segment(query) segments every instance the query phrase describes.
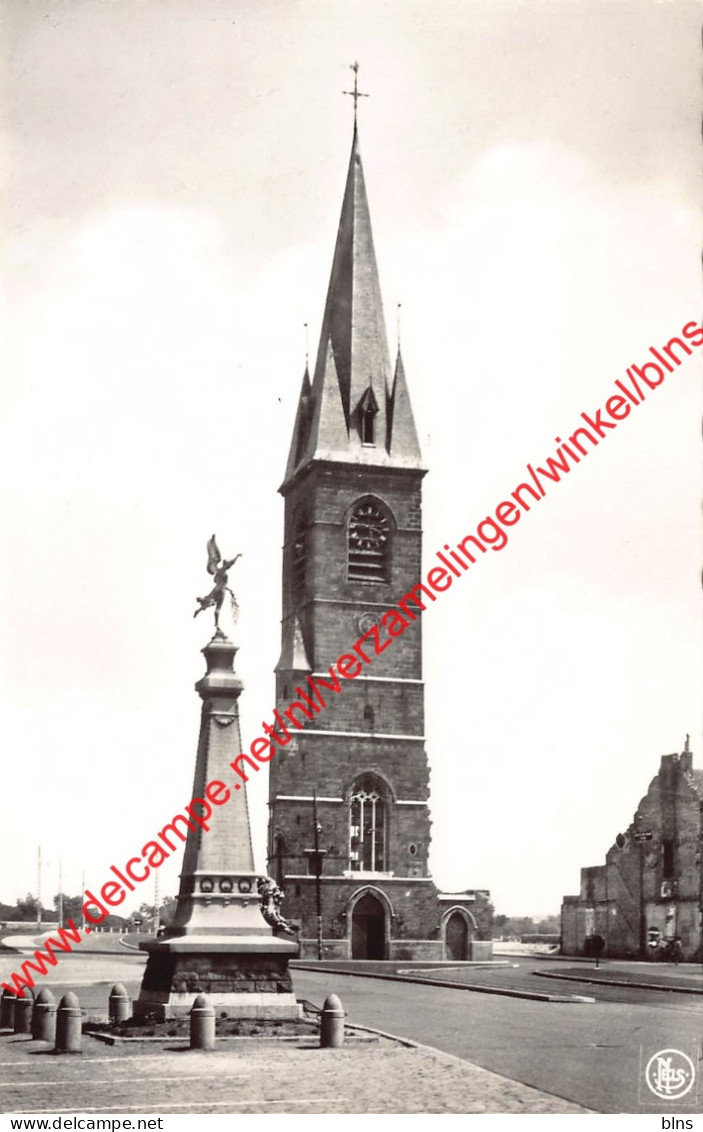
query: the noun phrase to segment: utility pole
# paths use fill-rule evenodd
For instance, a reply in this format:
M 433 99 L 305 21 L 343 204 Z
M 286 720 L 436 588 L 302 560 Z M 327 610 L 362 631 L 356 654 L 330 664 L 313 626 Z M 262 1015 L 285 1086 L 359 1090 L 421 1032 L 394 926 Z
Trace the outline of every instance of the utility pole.
M 700 961 L 703 966 L 703 801 L 700 805 L 699 818 L 698 849 L 699 877 L 699 930 L 698 934 L 699 954 Z
M 154 890 L 155 912 L 153 929 L 155 935 L 157 935 L 160 927 L 160 875 L 157 869 L 155 871 L 155 885 Z
M 38 846 L 37 869 L 37 930 L 41 932 L 42 920 L 41 889 L 41 881 L 42 859 L 41 846 Z
M 58 884 L 58 913 L 59 927 L 63 927 L 63 894 L 62 871 L 62 860 L 60 857 L 59 861 Z
M 308 857 L 310 871 L 315 877 L 316 884 L 317 956 L 319 961 L 323 958 L 322 937 L 321 878 L 324 858 L 326 851 L 320 849 L 319 836 L 322 831 L 318 818 L 316 788 L 313 788 L 313 821 L 314 847 L 305 851 Z
M 81 879 L 81 930 L 85 932 L 86 928 L 86 922 L 84 909 L 85 897 L 85 873 L 83 869 Z
M 651 830 L 641 830 L 637 829 L 632 836 L 639 846 L 639 944 L 639 954 L 642 959 L 647 958 L 646 921 L 646 906 L 644 890 L 644 843 L 653 839 L 653 834 Z M 636 814 L 635 819 L 637 823 L 640 819 L 640 815 Z

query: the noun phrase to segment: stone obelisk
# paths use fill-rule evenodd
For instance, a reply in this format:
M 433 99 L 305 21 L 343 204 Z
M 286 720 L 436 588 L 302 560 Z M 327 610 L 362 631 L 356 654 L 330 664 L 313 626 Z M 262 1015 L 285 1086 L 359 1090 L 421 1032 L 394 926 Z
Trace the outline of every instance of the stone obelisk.
M 192 798 L 207 798 L 208 784 L 214 797 L 225 797 L 214 783 L 231 792 L 225 804 L 213 805 L 209 831 L 197 826 L 188 829 L 176 914 L 163 938 L 140 945 L 149 955 L 134 1015 L 152 1015 L 161 1020 L 188 1014 L 198 993 L 207 993 L 220 1016 L 235 1018 L 290 1018 L 299 1016 L 288 969 L 289 959 L 298 955 L 299 945 L 291 935 L 282 935 L 263 918 L 257 884 L 261 876 L 254 868 L 245 785 L 233 775 L 229 763 L 242 752 L 238 704 L 243 685 L 233 669 L 236 648 L 219 628 L 219 604 L 216 609 L 216 633 L 203 651 L 208 671 L 195 686 L 203 702 Z

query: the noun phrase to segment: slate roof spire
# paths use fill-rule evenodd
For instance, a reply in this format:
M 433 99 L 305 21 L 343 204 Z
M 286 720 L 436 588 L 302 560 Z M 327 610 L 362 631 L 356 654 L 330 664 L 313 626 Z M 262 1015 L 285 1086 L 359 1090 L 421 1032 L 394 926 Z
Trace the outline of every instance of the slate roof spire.
M 400 354 L 392 378 L 382 301 L 356 120 L 350 158 L 316 362 L 311 383 L 307 374 L 301 392 L 285 479 L 284 487 L 313 460 L 328 460 L 372 466 L 391 466 L 422 469 L 422 460 Z M 375 407 L 373 444 L 364 443 L 362 416 L 372 394 Z

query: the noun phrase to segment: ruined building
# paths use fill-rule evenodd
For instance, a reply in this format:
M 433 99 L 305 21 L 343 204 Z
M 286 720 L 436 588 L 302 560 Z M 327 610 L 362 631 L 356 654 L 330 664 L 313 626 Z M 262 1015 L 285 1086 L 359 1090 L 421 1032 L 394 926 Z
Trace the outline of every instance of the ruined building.
M 683 753 L 662 756 L 661 764 L 626 831 L 618 835 L 606 855 L 606 864 L 582 869 L 580 895 L 565 897 L 562 908 L 562 950 L 569 955 L 585 954 L 587 937 L 598 934 L 605 940 L 604 956 L 654 959 L 667 941 L 680 940 L 683 959 L 701 959 L 701 932 L 703 869 L 702 857 L 703 771 L 694 769 L 687 739 Z

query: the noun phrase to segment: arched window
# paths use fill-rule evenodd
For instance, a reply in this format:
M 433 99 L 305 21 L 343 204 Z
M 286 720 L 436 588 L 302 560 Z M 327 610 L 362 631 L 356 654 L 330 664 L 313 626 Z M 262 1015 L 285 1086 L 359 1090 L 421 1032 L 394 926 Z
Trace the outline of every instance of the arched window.
M 291 563 L 292 585 L 294 597 L 298 599 L 302 597 L 305 587 L 308 541 L 308 529 L 309 525 L 307 513 L 302 511 L 297 517 L 295 521 Z
M 387 514 L 376 500 L 367 499 L 358 503 L 351 513 L 348 529 L 348 577 L 350 581 L 374 581 L 387 582 L 389 577 L 390 539 L 391 523 Z
M 387 832 L 388 800 L 387 788 L 379 778 L 372 774 L 367 774 L 356 780 L 352 789 L 350 809 L 350 870 L 362 872 L 382 872 L 387 870 Z

